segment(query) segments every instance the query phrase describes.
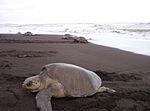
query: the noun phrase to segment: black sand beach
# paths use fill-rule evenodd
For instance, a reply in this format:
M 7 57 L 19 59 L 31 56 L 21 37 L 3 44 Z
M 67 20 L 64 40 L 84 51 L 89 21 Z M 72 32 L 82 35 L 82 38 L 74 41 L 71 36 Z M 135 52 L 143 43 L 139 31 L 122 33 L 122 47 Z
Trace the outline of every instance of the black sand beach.
M 103 81 L 103 85 L 115 89 L 117 92 L 113 94 L 106 93 L 102 93 L 96 94 L 90 97 L 84 98 L 52 98 L 52 105 L 54 111 L 150 111 L 150 56 L 139 55 L 134 53 L 128 52 L 113 48 L 106 47 L 89 43 L 85 44 L 81 43 L 75 43 L 71 40 L 63 40 L 61 35 L 43 35 L 27 36 L 16 34 L 0 34 L 0 111 L 39 111 L 36 107 L 35 101 L 35 97 L 36 93 L 32 93 L 21 88 L 21 85 L 25 78 L 35 75 L 39 73 L 43 65 L 55 62 L 60 62 L 69 63 L 81 66 L 87 69 L 91 70 L 95 72 L 101 77 Z

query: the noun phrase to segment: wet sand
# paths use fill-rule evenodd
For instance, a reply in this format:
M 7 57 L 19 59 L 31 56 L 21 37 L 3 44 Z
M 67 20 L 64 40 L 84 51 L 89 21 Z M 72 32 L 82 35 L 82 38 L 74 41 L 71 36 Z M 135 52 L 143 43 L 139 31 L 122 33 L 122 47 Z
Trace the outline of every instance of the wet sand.
M 103 85 L 115 89 L 117 92 L 113 94 L 106 93 L 102 93 L 96 94 L 90 97 L 84 98 L 52 98 L 52 105 L 54 111 L 149 111 L 150 109 L 150 60 L 150 56 L 139 55 L 113 48 L 106 47 L 89 43 L 85 44 L 81 43 L 75 43 L 71 40 L 63 40 L 61 35 L 44 35 L 28 36 L 13 34 L 0 34 L 0 111 L 39 111 L 36 107 L 35 101 L 35 97 L 36 93 L 32 93 L 21 88 L 21 84 L 24 80 L 26 78 L 39 73 L 43 65 L 55 62 L 59 62 L 70 63 L 80 66 L 93 71 L 97 73 L 101 77 L 103 81 Z

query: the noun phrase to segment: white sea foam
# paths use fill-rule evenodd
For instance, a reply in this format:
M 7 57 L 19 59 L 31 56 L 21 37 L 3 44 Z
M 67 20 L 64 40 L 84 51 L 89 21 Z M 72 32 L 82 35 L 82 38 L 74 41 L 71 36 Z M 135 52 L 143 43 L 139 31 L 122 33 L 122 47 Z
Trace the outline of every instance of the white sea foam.
M 79 36 L 83 36 L 87 38 L 87 39 L 91 38 L 90 42 L 100 45 L 102 45 L 117 48 L 123 50 L 129 51 L 134 53 L 146 55 L 150 56 L 150 24 L 148 23 L 140 23 L 134 24 L 136 23 L 131 23 L 129 24 L 29 24 L 24 25 L 10 24 L 1 24 L 0 27 L 0 33 L 15 33 L 19 32 L 23 33 L 29 31 L 30 31 L 35 34 L 71 34 Z

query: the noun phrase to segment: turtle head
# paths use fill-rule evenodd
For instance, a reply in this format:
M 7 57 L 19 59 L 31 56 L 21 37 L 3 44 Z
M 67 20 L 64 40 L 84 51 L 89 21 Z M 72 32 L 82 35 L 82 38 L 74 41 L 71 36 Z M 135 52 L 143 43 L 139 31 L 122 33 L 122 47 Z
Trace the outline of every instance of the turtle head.
M 33 92 L 39 91 L 40 89 L 41 84 L 41 80 L 40 80 L 39 76 L 32 76 L 34 77 L 30 77 L 26 79 L 25 80 L 22 85 L 23 88 L 30 90 Z

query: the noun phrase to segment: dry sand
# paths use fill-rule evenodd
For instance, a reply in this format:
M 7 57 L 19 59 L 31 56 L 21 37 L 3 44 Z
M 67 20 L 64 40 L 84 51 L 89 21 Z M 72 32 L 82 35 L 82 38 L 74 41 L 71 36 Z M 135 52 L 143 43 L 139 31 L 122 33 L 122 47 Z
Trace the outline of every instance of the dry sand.
M 96 94 L 90 97 L 84 98 L 62 98 L 60 99 L 52 98 L 52 105 L 54 111 L 150 111 L 150 56 L 145 56 L 131 53 L 131 52 L 122 51 L 117 49 L 96 45 L 90 43 L 86 44 L 79 43 L 75 43 L 71 40 L 63 40 L 61 35 L 46 35 L 26 36 L 14 34 L 0 34 L 0 111 L 39 111 L 36 107 L 35 101 L 35 97 L 36 93 L 32 93 L 21 88 L 21 84 L 24 80 L 26 78 L 39 73 L 42 66 L 49 63 L 58 62 L 62 62 L 75 64 L 96 72 L 103 80 L 103 86 L 106 86 L 115 89 L 117 92 L 113 94 L 103 93 Z

